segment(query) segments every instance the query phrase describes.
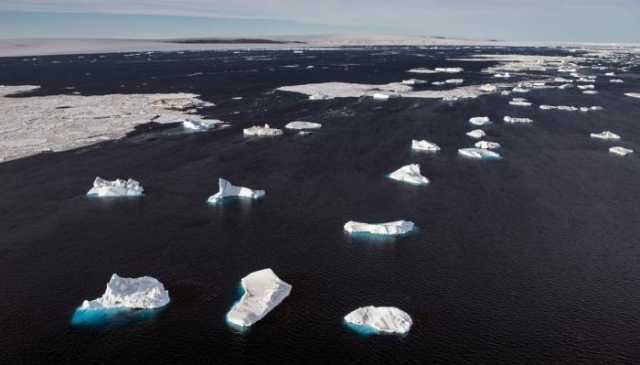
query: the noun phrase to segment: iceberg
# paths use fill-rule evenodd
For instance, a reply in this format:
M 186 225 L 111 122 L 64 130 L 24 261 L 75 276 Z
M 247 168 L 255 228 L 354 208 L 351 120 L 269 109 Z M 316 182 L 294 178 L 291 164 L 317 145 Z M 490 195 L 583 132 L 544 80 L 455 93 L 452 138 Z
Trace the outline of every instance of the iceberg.
M 457 151 L 462 156 L 468 158 L 475 159 L 488 160 L 492 160 L 501 159 L 501 155 L 495 152 L 484 149 L 478 148 L 464 148 Z
M 469 119 L 469 123 L 473 124 L 471 125 L 481 126 L 492 123 L 489 117 L 473 117 Z
M 640 98 L 640 93 L 625 93 L 625 95 L 631 97 L 636 98 Z
M 322 124 L 318 123 L 303 121 L 294 121 L 289 123 L 284 127 L 287 129 L 297 130 L 310 129 L 318 129 L 322 127 Z
M 333 99 L 333 97 L 329 95 L 320 93 L 314 93 L 308 96 L 309 101 L 310 100 L 328 100 Z
M 380 92 L 376 92 L 372 94 L 373 99 L 376 100 L 380 100 L 385 101 L 394 98 L 399 98 L 400 96 L 400 94 L 396 93 L 388 93 Z
M 610 82 L 611 83 L 621 84 L 624 83 L 624 80 L 620 79 L 611 79 Z
M 247 328 L 263 318 L 284 300 L 290 293 L 293 286 L 283 281 L 270 269 L 264 269 L 259 271 L 253 272 L 241 279 L 241 286 L 243 290 L 243 294 L 240 300 L 234 304 L 226 316 L 227 321 L 234 325 Z
M 270 127 L 269 124 L 265 124 L 263 127 L 259 126 L 255 126 L 248 128 L 243 129 L 243 134 L 246 136 L 279 136 L 283 134 L 283 131 L 280 129 Z
M 486 136 L 486 134 L 483 130 L 479 129 L 475 129 L 465 134 L 468 136 L 474 139 L 480 139 Z
M 204 119 L 195 119 L 189 118 L 182 122 L 184 128 L 192 130 L 200 131 L 204 131 L 214 129 L 224 124 L 221 120 L 214 119 L 210 120 Z
M 144 190 L 138 181 L 131 179 L 126 180 L 118 179 L 111 181 L 96 177 L 94 181 L 93 186 L 87 193 L 87 196 L 104 197 L 133 197 L 142 196 Z
M 581 92 L 583 93 L 581 94 L 590 95 L 594 95 L 599 94 L 599 92 L 595 90 L 586 90 Z
M 578 88 L 582 90 L 591 90 L 595 89 L 595 85 L 589 84 L 591 85 L 578 85 Z
M 411 318 L 406 312 L 394 307 L 382 307 L 369 306 L 356 309 L 344 317 L 345 322 L 351 326 L 355 326 L 354 329 L 358 330 L 362 329 L 365 334 L 370 332 L 388 334 L 405 334 L 409 332 L 413 323 Z
M 513 98 L 509 103 L 510 105 L 515 106 L 523 106 L 528 107 L 532 105 L 532 103 L 523 98 Z
M 435 152 L 440 151 L 441 148 L 436 144 L 425 140 L 412 140 L 411 146 L 412 150 L 419 151 Z
M 522 118 L 507 116 L 506 115 L 503 119 L 505 123 L 514 124 L 528 124 L 533 123 L 533 120 L 529 118 Z
M 425 80 L 417 79 L 407 79 L 409 80 L 404 80 L 403 79 L 402 84 L 407 85 L 415 85 L 427 83 L 426 82 Z
M 394 236 L 407 234 L 415 229 L 415 224 L 410 221 L 399 220 L 385 223 L 373 224 L 351 221 L 347 222 L 344 226 L 344 230 L 351 234 L 365 233 L 369 234 L 378 235 Z
M 154 309 L 162 307 L 170 303 L 169 292 L 166 290 L 161 282 L 154 278 L 146 276 L 135 278 L 123 278 L 114 273 L 107 284 L 105 292 L 101 297 L 90 301 L 85 300 L 77 310 L 95 310 L 116 308 L 137 309 Z
M 492 93 L 497 92 L 498 88 L 494 85 L 492 84 L 484 84 L 479 87 L 479 90 L 483 92 Z
M 446 82 L 444 83 L 448 84 L 459 85 L 465 82 L 464 81 L 463 79 L 449 79 L 444 81 Z
M 501 78 L 506 79 L 511 78 L 511 77 L 510 73 L 498 73 L 493 75 L 494 78 Z
M 458 67 L 454 67 L 448 68 L 439 67 L 434 69 L 422 68 L 414 68 L 407 71 L 407 72 L 412 73 L 426 74 L 445 73 L 453 74 L 463 72 L 463 68 Z
M 609 150 L 610 153 L 615 154 L 621 156 L 625 156 L 629 154 L 634 152 L 633 150 L 629 149 L 619 146 L 614 146 L 616 147 L 611 147 Z
M 389 179 L 390 178 L 394 180 L 416 185 L 426 185 L 430 182 L 426 177 L 421 174 L 420 167 L 418 164 L 411 164 L 402 167 L 389 175 Z
M 501 146 L 499 143 L 495 142 L 485 141 L 484 140 L 476 142 L 474 146 L 477 148 L 484 149 L 488 149 L 488 150 L 500 148 Z
M 617 134 L 614 133 L 610 131 L 603 131 L 600 133 L 591 133 L 590 136 L 592 138 L 606 140 L 620 140 L 621 137 Z
M 219 177 L 218 184 L 219 182 L 219 192 L 215 194 L 208 198 L 207 202 L 211 204 L 215 204 L 220 202 L 224 199 L 230 197 L 236 197 L 254 199 L 259 199 L 265 196 L 265 190 L 254 190 L 249 188 L 237 186 L 232 185 L 229 181 Z
M 446 84 L 444 81 L 435 81 L 431 83 L 433 84 L 431 85 L 438 86 L 442 86 Z
M 512 89 L 512 92 L 517 93 L 526 93 L 530 92 L 530 90 L 526 88 L 518 86 Z

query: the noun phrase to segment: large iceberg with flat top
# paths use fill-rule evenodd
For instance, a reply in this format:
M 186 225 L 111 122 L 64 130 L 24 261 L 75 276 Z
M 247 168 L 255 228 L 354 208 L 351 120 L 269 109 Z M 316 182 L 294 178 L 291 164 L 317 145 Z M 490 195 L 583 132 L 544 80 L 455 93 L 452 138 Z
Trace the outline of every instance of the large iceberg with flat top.
M 412 150 L 418 151 L 435 152 L 440 151 L 441 148 L 436 144 L 425 140 L 412 140 L 411 146 Z
M 411 317 L 405 312 L 395 307 L 382 307 L 368 306 L 356 309 L 344 317 L 345 322 L 357 330 L 361 330 L 366 333 L 372 332 L 386 334 L 405 334 L 409 332 L 413 323 Z
M 457 150 L 461 156 L 472 159 L 491 160 L 500 159 L 501 155 L 495 152 L 486 149 L 478 148 L 465 148 Z
M 137 309 L 154 309 L 162 307 L 166 305 L 170 302 L 169 292 L 166 290 L 161 282 L 154 278 L 146 276 L 135 278 L 123 278 L 114 273 L 108 283 L 104 294 L 99 298 L 90 301 L 85 300 L 79 308 L 79 310 L 95 310 L 116 308 Z
M 268 123 L 263 126 L 253 126 L 249 128 L 245 128 L 242 133 L 246 136 L 278 136 L 283 134 L 283 131 L 280 129 L 270 127 Z
M 286 298 L 290 293 L 293 286 L 283 281 L 270 269 L 264 269 L 252 273 L 242 278 L 241 283 L 243 294 L 240 300 L 234 304 L 226 316 L 227 321 L 234 325 L 242 327 L 247 327 L 252 325 L 263 318 Z
M 266 194 L 264 190 L 254 190 L 246 187 L 236 186 L 232 184 L 227 180 L 220 177 L 218 181 L 219 185 L 219 192 L 215 194 L 208 198 L 207 202 L 211 204 L 215 204 L 221 201 L 226 198 L 233 197 L 256 199 L 262 198 Z
M 131 179 L 126 180 L 118 179 L 112 181 L 103 179 L 97 176 L 94 181 L 93 186 L 87 193 L 88 196 L 101 197 L 131 197 L 142 196 L 144 190 L 138 181 Z
M 344 226 L 345 231 L 351 234 L 358 233 L 367 233 L 375 235 L 403 235 L 415 230 L 415 223 L 408 221 L 400 220 L 386 223 L 373 224 L 351 221 L 347 222 Z
M 421 174 L 420 167 L 418 164 L 411 164 L 402 167 L 389 175 L 389 179 L 390 178 L 394 180 L 416 185 L 425 185 L 429 183 L 429 179 Z

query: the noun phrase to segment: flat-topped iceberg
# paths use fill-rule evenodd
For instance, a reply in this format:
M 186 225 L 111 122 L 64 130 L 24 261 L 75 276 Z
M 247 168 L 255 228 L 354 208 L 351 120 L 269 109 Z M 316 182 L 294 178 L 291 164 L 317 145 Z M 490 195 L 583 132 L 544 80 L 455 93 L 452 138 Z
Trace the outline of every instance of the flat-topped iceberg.
M 610 153 L 615 154 L 621 156 L 625 156 L 634 152 L 632 149 L 625 148 L 620 146 L 614 146 L 616 147 L 611 147 L 609 150 Z
M 225 124 L 223 121 L 215 119 L 207 120 L 209 119 L 198 119 L 188 118 L 182 122 L 184 128 L 197 131 L 204 131 L 214 129 Z
M 529 118 L 521 118 L 517 117 L 505 116 L 503 119 L 505 123 L 512 124 L 529 124 L 533 123 L 533 120 Z
M 491 123 L 491 121 L 489 117 L 473 117 L 469 119 L 469 123 L 473 125 L 480 126 L 486 125 Z
M 290 293 L 293 286 L 283 281 L 270 269 L 264 269 L 252 273 L 242 278 L 241 283 L 243 294 L 239 301 L 234 304 L 226 316 L 227 321 L 234 325 L 247 328 L 263 318 L 286 298 Z
M 219 177 L 218 184 L 219 182 L 219 192 L 215 194 L 208 198 L 207 202 L 211 204 L 215 204 L 221 202 L 224 198 L 237 197 L 242 198 L 257 199 L 261 198 L 265 196 L 265 190 L 254 190 L 246 187 L 236 186 L 230 183 L 229 181 Z
M 472 159 L 491 160 L 501 159 L 501 155 L 495 152 L 486 149 L 476 148 L 463 148 L 458 150 L 458 152 L 461 156 Z
M 477 148 L 484 149 L 490 149 L 488 150 L 500 148 L 501 146 L 499 143 L 495 142 L 485 141 L 484 140 L 476 142 L 474 146 Z
M 94 181 L 93 186 L 87 193 L 87 196 L 98 197 L 133 197 L 142 196 L 144 190 L 142 186 L 138 181 L 131 179 L 126 180 L 118 179 L 112 181 L 103 179 L 97 176 Z
M 617 134 L 610 131 L 603 131 L 600 133 L 591 133 L 590 136 L 592 138 L 606 140 L 620 140 L 621 137 Z
M 411 164 L 402 167 L 389 175 L 389 179 L 390 178 L 394 180 L 416 185 L 425 185 L 429 183 L 429 179 L 421 174 L 420 166 L 417 164 Z
M 440 151 L 441 149 L 437 144 L 424 140 L 412 140 L 411 145 L 412 150 L 418 151 L 435 152 Z
M 480 139 L 486 136 L 486 134 L 483 130 L 479 129 L 476 129 L 466 133 L 466 135 L 474 139 Z
M 373 224 L 351 221 L 347 222 L 344 226 L 344 230 L 351 234 L 365 233 L 369 234 L 391 236 L 403 235 L 409 233 L 415 229 L 415 224 L 410 221 L 400 220 L 386 223 Z
M 303 121 L 294 121 L 285 125 L 286 130 L 287 129 L 297 130 L 312 129 L 318 129 L 322 127 L 322 124 L 318 123 Z
M 346 323 L 356 330 L 366 333 L 399 334 L 405 334 L 409 332 L 413 323 L 411 318 L 406 312 L 394 307 L 382 307 L 368 306 L 356 309 L 344 317 Z
M 169 292 L 166 290 L 161 282 L 154 278 L 146 276 L 135 278 L 123 278 L 114 273 L 107 284 L 104 294 L 99 298 L 90 301 L 85 300 L 77 310 L 94 310 L 118 308 L 133 309 L 154 309 L 162 307 L 166 305 L 170 302 Z
M 253 127 L 243 129 L 243 134 L 246 136 L 279 136 L 283 134 L 283 131 L 280 129 L 270 127 L 268 123 L 263 126 L 251 126 Z

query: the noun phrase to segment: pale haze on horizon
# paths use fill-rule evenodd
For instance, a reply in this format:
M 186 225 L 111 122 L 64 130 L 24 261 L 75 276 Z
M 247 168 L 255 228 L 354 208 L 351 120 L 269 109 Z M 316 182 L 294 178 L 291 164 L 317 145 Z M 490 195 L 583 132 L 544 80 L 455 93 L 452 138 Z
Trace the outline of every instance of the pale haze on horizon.
M 251 36 L 288 34 L 369 33 L 443 36 L 528 41 L 636 42 L 640 42 L 640 0 L 488 0 L 484 1 L 462 0 L 403 0 L 399 1 L 363 0 L 344 1 L 246 0 L 223 1 L 213 0 L 112 0 L 108 1 L 88 0 L 1 0 L 0 5 L 0 38 L 80 37 L 149 38 L 180 37 Z

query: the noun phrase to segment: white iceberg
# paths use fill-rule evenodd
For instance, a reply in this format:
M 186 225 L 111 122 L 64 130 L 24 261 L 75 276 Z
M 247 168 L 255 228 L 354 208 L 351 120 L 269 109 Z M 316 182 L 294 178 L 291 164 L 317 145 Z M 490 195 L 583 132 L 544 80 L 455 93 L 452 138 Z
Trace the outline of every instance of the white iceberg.
M 246 136 L 279 136 L 283 134 L 283 131 L 280 129 L 270 127 L 268 123 L 263 126 L 255 126 L 243 129 L 243 134 Z
M 629 149 L 620 146 L 610 147 L 609 152 L 611 153 L 622 156 L 625 156 L 629 154 L 634 152 L 633 150 Z
M 606 140 L 620 140 L 621 137 L 617 134 L 610 131 L 603 131 L 600 133 L 591 133 L 590 136 L 592 138 Z
M 511 74 L 509 73 L 498 73 L 493 75 L 494 78 L 501 78 L 506 79 L 511 78 Z
M 486 125 L 491 123 L 491 121 L 489 117 L 473 117 L 469 119 L 469 123 L 473 125 L 480 126 Z
M 372 331 L 377 333 L 394 334 L 405 334 L 409 332 L 413 323 L 411 318 L 406 312 L 394 307 L 382 307 L 369 306 L 356 309 L 343 318 L 349 324 L 365 328 L 367 332 Z
M 229 181 L 219 177 L 218 184 L 219 182 L 219 192 L 215 194 L 208 198 L 207 203 L 214 204 L 218 203 L 224 199 L 230 197 L 236 197 L 254 199 L 259 199 L 265 196 L 265 190 L 255 190 L 245 187 L 236 186 L 232 185 Z
M 495 152 L 489 150 L 478 148 L 463 148 L 458 150 L 459 154 L 464 157 L 473 159 L 490 160 L 501 159 L 501 155 Z
M 170 302 L 169 293 L 164 287 L 162 283 L 154 278 L 146 276 L 135 278 L 123 278 L 114 273 L 108 283 L 104 294 L 99 298 L 90 301 L 85 300 L 78 310 L 94 310 L 116 308 L 139 309 L 153 309 L 162 307 L 166 305 Z
M 126 180 L 118 179 L 111 181 L 96 177 L 94 181 L 93 186 L 87 193 L 88 196 L 105 197 L 131 197 L 142 196 L 144 190 L 138 181 L 131 179 Z
M 412 140 L 411 146 L 412 150 L 419 151 L 436 152 L 441 150 L 441 149 L 437 144 L 424 140 Z
M 621 84 L 624 83 L 624 80 L 620 79 L 611 79 L 610 82 L 611 83 Z
M 475 129 L 465 134 L 468 136 L 474 139 L 480 139 L 486 136 L 486 134 L 483 130 L 479 129 Z
M 289 123 L 284 127 L 287 129 L 297 130 L 312 129 L 318 129 L 322 127 L 322 124 L 318 123 L 303 121 L 294 121 Z
M 488 150 L 500 148 L 501 146 L 499 143 L 495 142 L 485 141 L 484 140 L 476 142 L 474 146 L 477 148 L 484 149 L 488 149 Z
M 589 84 L 591 85 L 578 85 L 578 88 L 582 90 L 591 90 L 595 89 L 595 85 Z
M 426 82 L 425 80 L 417 79 L 407 79 L 409 80 L 404 80 L 403 79 L 402 84 L 407 85 L 415 85 L 427 83 Z
M 457 67 L 445 68 L 439 67 L 434 69 L 422 68 L 416 68 L 408 70 L 407 72 L 412 73 L 426 74 L 445 73 L 453 74 L 463 72 L 463 68 Z
M 407 234 L 415 229 L 415 223 L 408 221 L 400 220 L 386 223 L 373 224 L 351 221 L 347 222 L 344 226 L 344 230 L 351 234 L 366 233 L 376 235 L 384 235 L 391 236 Z
M 586 90 L 581 92 L 583 93 L 581 94 L 590 95 L 594 95 L 599 94 L 599 92 L 595 90 Z
M 515 106 L 523 106 L 528 107 L 532 105 L 532 103 L 523 98 L 513 98 L 509 103 L 510 105 Z
M 226 316 L 227 321 L 232 324 L 242 327 L 247 327 L 252 325 L 263 318 L 286 298 L 290 293 L 293 286 L 283 281 L 270 269 L 264 269 L 252 273 L 242 278 L 241 285 L 244 292 L 240 300 L 234 304 Z
M 333 99 L 333 97 L 329 95 L 321 93 L 314 93 L 308 96 L 309 101 L 310 100 L 328 100 Z
M 512 124 L 528 124 L 533 123 L 533 120 L 529 118 L 522 118 L 507 116 L 506 115 L 503 119 L 505 123 Z
M 448 79 L 444 81 L 446 84 L 459 85 L 465 82 L 464 81 L 463 79 Z
M 483 92 L 492 93 L 497 92 L 498 88 L 494 85 L 492 84 L 484 84 L 479 87 L 479 90 Z
M 399 98 L 400 96 L 400 94 L 396 93 L 376 92 L 372 94 L 373 99 L 375 100 L 379 100 L 384 101 L 394 98 Z
M 625 95 L 631 97 L 636 98 L 640 98 L 640 93 L 625 93 Z
M 411 164 L 402 167 L 395 171 L 390 174 L 389 177 L 394 180 L 416 185 L 425 185 L 429 183 L 429 179 L 421 174 L 420 166 L 417 164 Z
M 182 122 L 184 128 L 192 130 L 200 131 L 204 131 L 214 129 L 224 124 L 221 120 L 214 119 L 210 120 L 206 119 L 198 119 L 188 118 Z
M 523 87 L 517 86 L 512 89 L 512 92 L 517 93 L 528 93 L 531 91 L 528 89 Z

